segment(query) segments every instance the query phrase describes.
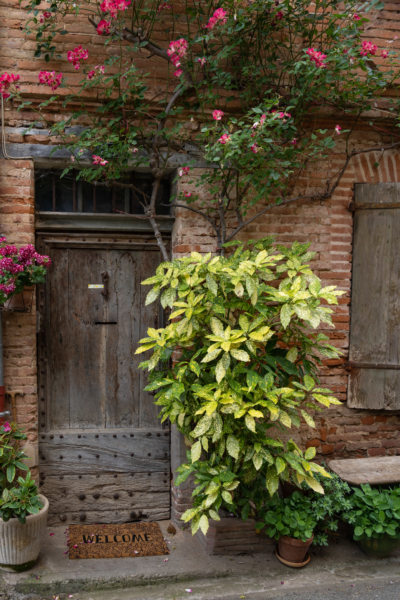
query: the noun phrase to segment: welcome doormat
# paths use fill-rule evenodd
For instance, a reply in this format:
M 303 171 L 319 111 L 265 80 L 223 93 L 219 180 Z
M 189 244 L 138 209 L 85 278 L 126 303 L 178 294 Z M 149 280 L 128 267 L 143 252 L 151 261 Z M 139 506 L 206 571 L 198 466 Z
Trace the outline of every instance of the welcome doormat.
M 69 525 L 69 559 L 113 558 L 151 556 L 170 554 L 158 524 L 154 522 L 142 522 L 138 523 L 116 524 Z

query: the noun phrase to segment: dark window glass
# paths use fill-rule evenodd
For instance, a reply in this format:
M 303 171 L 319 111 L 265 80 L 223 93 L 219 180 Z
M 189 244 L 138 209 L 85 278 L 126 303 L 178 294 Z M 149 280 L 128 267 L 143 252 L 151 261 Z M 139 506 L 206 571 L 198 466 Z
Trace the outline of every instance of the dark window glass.
M 36 206 L 39 211 L 98 213 L 121 214 L 144 214 L 143 204 L 149 203 L 152 189 L 152 175 L 132 172 L 115 185 L 105 185 L 85 182 L 77 178 L 77 171 L 71 171 L 61 179 L 62 170 L 53 170 L 49 171 L 37 170 L 35 174 L 35 184 Z M 169 201 L 171 189 L 171 180 L 167 178 L 161 183 L 157 204 L 157 214 L 166 215 L 170 213 Z

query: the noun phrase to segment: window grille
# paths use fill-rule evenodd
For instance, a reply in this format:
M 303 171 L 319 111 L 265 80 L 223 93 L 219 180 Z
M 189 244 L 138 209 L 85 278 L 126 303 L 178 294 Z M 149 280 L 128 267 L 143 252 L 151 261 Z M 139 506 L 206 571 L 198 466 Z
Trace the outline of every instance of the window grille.
M 61 178 L 62 169 L 44 170 L 40 169 L 35 172 L 35 187 L 36 209 L 41 212 L 57 212 L 111 214 L 144 214 L 143 203 L 149 203 L 152 187 L 152 174 L 132 172 L 115 184 L 111 185 L 106 185 L 94 182 L 90 183 L 77 179 L 78 171 L 73 170 Z M 158 215 L 170 215 L 169 203 L 171 190 L 171 178 L 166 178 L 162 180 L 156 204 Z M 133 187 L 125 187 L 127 184 Z

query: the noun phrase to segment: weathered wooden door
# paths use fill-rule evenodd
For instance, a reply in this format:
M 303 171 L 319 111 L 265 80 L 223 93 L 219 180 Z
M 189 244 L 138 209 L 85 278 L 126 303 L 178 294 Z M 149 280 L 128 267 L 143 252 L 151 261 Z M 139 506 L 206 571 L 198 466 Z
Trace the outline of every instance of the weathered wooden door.
M 395 183 L 387 184 L 357 184 L 355 192 L 355 204 L 352 287 L 350 347 L 349 355 L 350 363 L 350 373 L 348 405 L 353 408 L 399 410 L 400 404 L 400 184 Z
M 122 522 L 140 519 L 160 519 L 169 517 L 169 431 L 160 426 L 152 396 L 144 391 L 145 374 L 137 368 L 141 358 L 134 355 L 138 340 L 145 336 L 147 327 L 158 327 L 159 309 L 154 305 L 144 307 L 146 291 L 139 283 L 152 274 L 161 257 L 154 246 L 145 247 L 136 240 L 123 239 L 103 240 L 89 236 L 85 238 L 41 235 L 38 241 L 41 250 L 50 255 L 53 263 L 39 298 L 39 378 L 40 428 L 39 445 L 41 490 L 50 500 L 52 522 Z

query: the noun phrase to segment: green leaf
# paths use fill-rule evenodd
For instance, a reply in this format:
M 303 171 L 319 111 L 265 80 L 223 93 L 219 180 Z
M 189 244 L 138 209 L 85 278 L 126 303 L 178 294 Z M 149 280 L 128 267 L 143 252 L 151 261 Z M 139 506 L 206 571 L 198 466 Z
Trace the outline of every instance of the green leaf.
M 209 522 L 207 516 L 203 514 L 200 519 L 199 524 L 199 528 L 205 536 L 209 528 Z
M 204 435 L 209 429 L 212 423 L 212 417 L 208 415 L 204 415 L 200 420 L 196 426 L 192 433 L 194 437 L 200 437 Z
M 254 466 L 257 471 L 261 468 L 263 463 L 263 459 L 261 455 L 257 453 L 253 455 L 252 459 Z
M 237 349 L 230 349 L 230 354 L 237 360 L 241 361 L 246 362 L 250 361 L 250 357 L 248 353 L 246 351 Z
M 163 308 L 165 308 L 168 306 L 172 308 L 176 295 L 176 290 L 173 288 L 169 287 L 162 293 L 160 301 Z
M 248 319 L 245 315 L 241 314 L 239 317 L 239 324 L 242 331 L 247 332 L 249 328 L 249 323 Z
M 302 415 L 304 420 L 310 427 L 315 428 L 316 425 L 314 420 L 312 416 L 307 413 L 306 411 L 302 410 L 301 411 L 301 415 Z
M 239 442 L 233 435 L 228 435 L 226 442 L 226 447 L 228 454 L 234 458 L 234 459 L 238 459 L 240 447 Z
M 222 497 L 227 504 L 233 504 L 232 496 L 230 492 L 226 490 L 223 490 L 221 494 Z
M 286 359 L 293 363 L 296 361 L 298 354 L 298 349 L 294 346 L 287 352 L 286 357 Z
M 245 419 L 245 423 L 247 428 L 253 432 L 256 433 L 256 424 L 254 419 L 251 415 L 247 414 L 246 413 Z
M 209 274 L 207 274 L 206 277 L 206 282 L 207 286 L 214 296 L 217 296 L 218 292 L 218 287 L 216 282 L 214 278 Z
M 285 330 L 287 328 L 290 322 L 291 316 L 293 313 L 293 309 L 291 305 L 287 304 L 283 304 L 283 305 L 280 312 L 280 319 L 281 323 Z
M 15 478 L 16 470 L 15 465 L 12 464 L 7 466 L 6 474 L 7 480 L 9 483 L 13 482 L 14 478 Z
M 214 335 L 222 337 L 224 333 L 224 329 L 223 325 L 220 320 L 215 317 L 212 317 L 210 321 L 211 329 L 214 334 Z
M 215 373 L 216 379 L 219 384 L 224 377 L 225 377 L 226 373 L 226 369 L 224 365 L 224 360 L 223 358 L 218 361 L 218 362 L 216 366 Z
M 205 363 L 209 362 L 213 360 L 221 353 L 222 349 L 223 348 L 218 348 L 214 350 L 211 350 L 213 351 L 207 353 L 205 357 L 203 358 L 201 362 L 204 363 Z
M 192 445 L 191 450 L 191 462 L 193 463 L 200 459 L 200 458 L 202 452 L 202 448 L 201 443 L 202 442 L 198 441 Z
M 290 428 L 291 428 L 292 422 L 289 415 L 285 412 L 281 410 L 279 413 L 279 420 L 285 427 Z
M 312 447 L 307 448 L 305 452 L 304 456 L 306 460 L 311 460 L 315 457 L 316 453 L 316 448 L 311 446 Z
M 158 297 L 160 292 L 159 288 L 155 287 L 156 288 L 152 288 L 148 293 L 146 297 L 145 304 L 146 306 L 150 304 L 155 301 Z
M 266 486 L 270 496 L 272 496 L 277 492 L 279 485 L 279 478 L 277 474 L 275 469 L 272 467 L 268 469 L 266 477 Z
M 311 376 L 307 375 L 305 375 L 304 378 L 304 385 L 307 391 L 311 391 L 315 386 L 315 382 L 313 378 Z
M 286 464 L 282 457 L 278 456 L 275 460 L 275 464 L 276 470 L 278 475 L 284 471 L 286 467 Z
M 316 492 L 322 494 L 324 494 L 324 490 L 322 486 L 317 480 L 312 477 L 307 477 L 306 475 L 305 479 L 305 483 L 306 482 L 308 486 Z

